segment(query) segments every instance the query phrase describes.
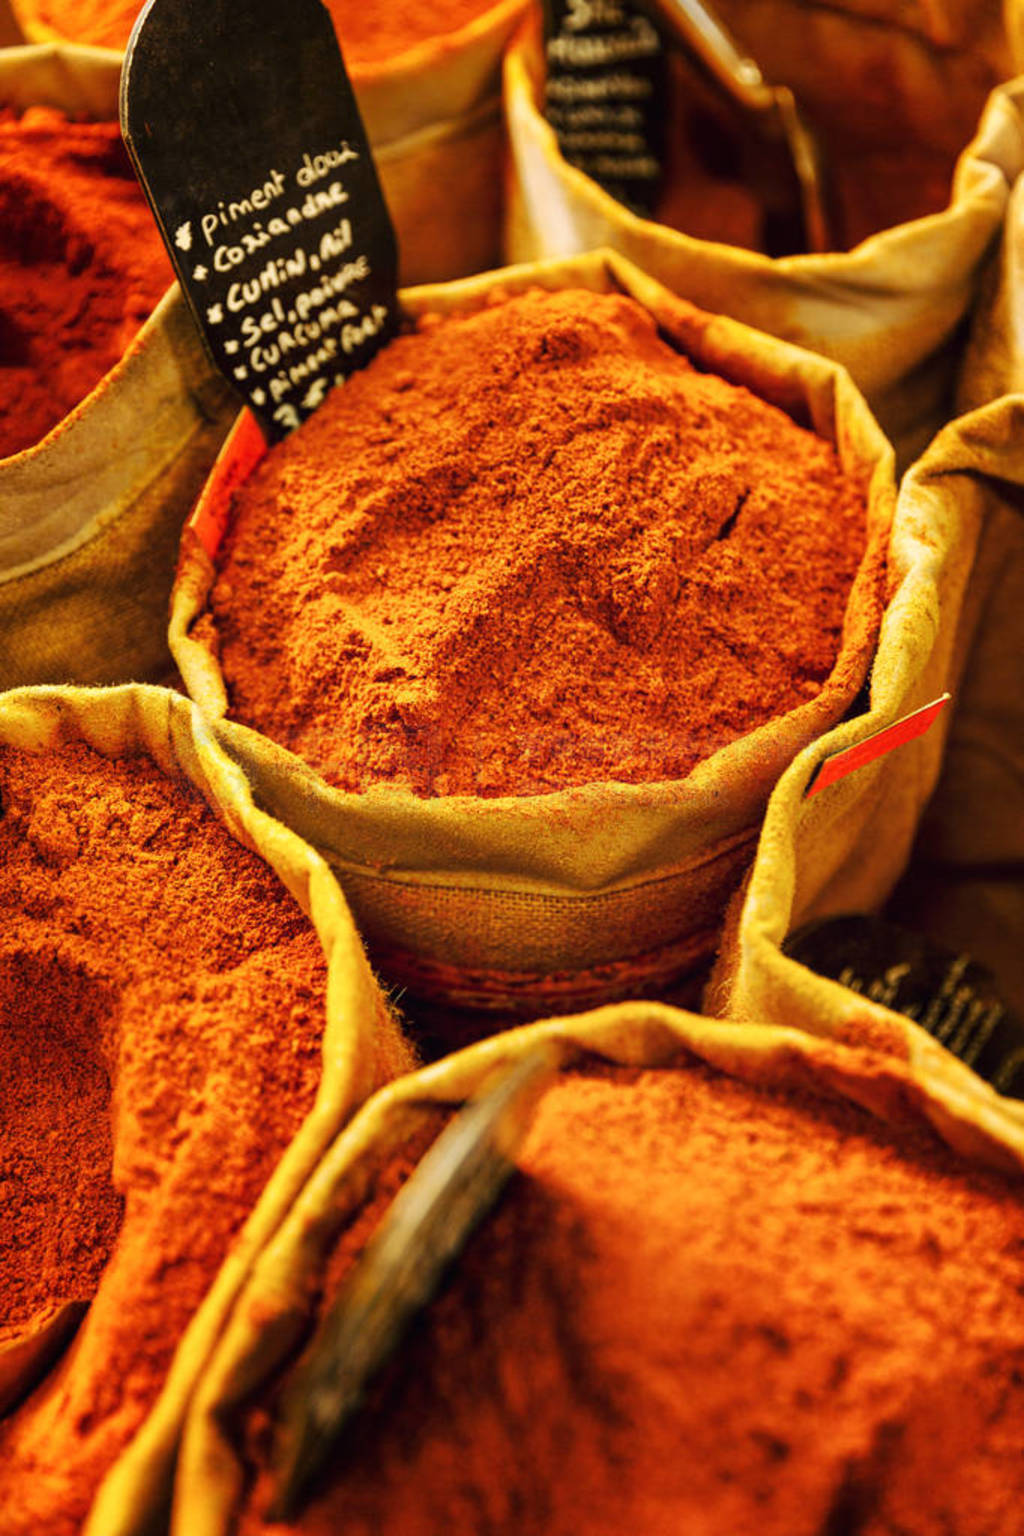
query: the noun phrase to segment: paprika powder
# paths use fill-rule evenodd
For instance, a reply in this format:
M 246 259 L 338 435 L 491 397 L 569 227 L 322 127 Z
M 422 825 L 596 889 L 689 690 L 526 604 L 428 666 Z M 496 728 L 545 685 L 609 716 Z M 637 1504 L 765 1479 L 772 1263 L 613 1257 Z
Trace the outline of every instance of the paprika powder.
M 1024 1210 L 1018 1181 L 971 1166 L 941 1143 L 913 1104 L 902 1067 L 869 1054 L 815 1046 L 822 1074 L 806 1064 L 775 1088 L 737 1079 L 683 1054 L 666 1070 L 588 1063 L 563 1074 L 543 1099 L 502 1204 L 469 1241 L 448 1283 L 375 1384 L 302 1517 L 288 1526 L 265 1519 L 275 1482 L 269 1466 L 279 1388 L 250 1405 L 240 1432 L 249 1482 L 232 1531 L 364 1536 L 386 1530 L 414 1536 L 464 1530 L 598 1536 L 700 1531 L 703 1536 L 822 1536 L 826 1533 L 1010 1536 L 1024 1484 L 1024 1326 L 1018 1302 L 1024 1279 Z M 322 1281 L 326 1307 L 423 1148 L 417 1139 L 388 1157 L 357 1218 L 337 1242 Z M 837 1072 L 887 1096 L 897 1123 L 886 1123 L 825 1087 L 831 1059 Z
M 5 1195 L 0 1223 L 0 1342 L 70 1298 L 92 1305 L 66 1358 L 0 1426 L 0 1505 L 4 1535 L 78 1532 L 101 1478 L 139 1425 L 159 1392 L 179 1340 L 276 1165 L 314 1102 L 321 1076 L 326 964 L 318 934 L 269 866 L 230 837 L 190 785 L 170 780 L 146 758 L 107 759 L 78 741 L 39 754 L 0 746 L 0 1179 Z M 381 1020 L 374 1075 L 380 1082 L 411 1061 L 396 1031 Z
M 82 401 L 114 365 L 174 278 L 163 243 L 128 159 L 117 123 L 74 121 L 57 108 L 36 105 L 20 114 L 0 107 L 0 459 L 34 445 Z
M 834 447 L 746 389 L 699 369 L 660 337 L 653 316 L 625 295 L 567 291 L 507 297 L 467 317 L 426 317 L 333 393 L 310 421 L 270 453 L 237 494 L 208 609 L 194 633 L 217 649 L 233 716 L 296 751 L 333 786 L 357 792 L 384 784 L 422 795 L 534 795 L 603 779 L 631 783 L 682 778 L 719 748 L 820 694 L 840 651 L 850 589 L 867 546 L 866 493 L 860 480 L 840 466 Z M 880 612 L 880 582 L 868 601 Z

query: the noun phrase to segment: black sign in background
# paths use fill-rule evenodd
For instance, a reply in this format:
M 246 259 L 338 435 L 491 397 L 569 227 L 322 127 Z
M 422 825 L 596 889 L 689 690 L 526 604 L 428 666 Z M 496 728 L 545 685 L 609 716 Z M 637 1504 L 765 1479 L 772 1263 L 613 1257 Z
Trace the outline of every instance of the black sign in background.
M 545 116 L 555 131 L 563 158 L 592 178 L 611 195 L 640 215 L 653 214 L 663 181 L 667 83 L 667 64 L 663 40 L 647 11 L 633 0 L 543 0 L 546 69 Z
M 126 144 L 214 363 L 239 390 L 272 441 L 296 427 L 320 404 L 330 387 L 369 361 L 396 328 L 397 246 L 375 168 L 329 15 L 319 0 L 148 0 L 129 41 L 121 78 L 121 124 Z
M 912 1018 L 999 1091 L 1018 1098 L 1024 1097 L 1024 1022 L 1005 1005 L 991 972 L 968 955 L 952 951 L 928 938 L 872 916 L 852 914 L 811 922 L 785 939 L 784 953 L 811 969 L 888 1008 Z

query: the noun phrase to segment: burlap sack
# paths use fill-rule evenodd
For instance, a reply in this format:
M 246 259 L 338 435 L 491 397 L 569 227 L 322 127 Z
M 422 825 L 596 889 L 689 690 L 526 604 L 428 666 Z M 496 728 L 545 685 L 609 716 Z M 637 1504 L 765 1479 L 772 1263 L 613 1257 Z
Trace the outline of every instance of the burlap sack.
M 1024 385 L 1024 347 L 1019 326 L 1024 307 L 1024 178 L 1018 178 L 1011 194 L 997 262 L 988 270 L 975 311 L 959 392 L 961 407 L 968 411 L 999 400 L 991 410 L 963 424 L 968 443 L 964 472 L 988 473 L 984 494 L 992 506 L 971 585 L 979 588 L 981 617 L 958 700 L 941 779 L 926 811 L 908 875 L 895 895 L 892 915 L 952 946 L 970 951 L 994 971 L 1005 998 L 1024 1016 L 1024 801 L 1024 701 L 1021 694 L 1021 658 L 1024 651 L 1024 452 L 1019 397 Z
M 1021 590 L 1020 529 L 1012 529 L 1017 564 L 1010 566 L 1006 501 L 1019 500 L 1024 480 L 1024 407 L 1018 396 L 1004 398 L 950 423 L 902 482 L 891 550 L 897 562 L 908 538 L 923 539 L 939 528 L 951 559 L 935 548 L 929 558 L 904 571 L 886 616 L 872 676 L 870 711 L 803 752 L 782 777 L 769 803 L 745 898 L 734 902 L 719 961 L 705 1000 L 708 1010 L 740 1019 L 760 1019 L 841 1037 L 870 1021 L 892 1049 L 919 1051 L 924 1034 L 917 1025 L 806 969 L 780 951 L 786 935 L 810 919 L 877 907 L 889 895 L 894 840 L 907 852 L 914 824 L 935 784 L 942 754 L 939 727 L 809 799 L 803 797 L 817 762 L 832 751 L 857 741 L 951 686 L 954 692 L 954 740 L 941 796 L 931 805 L 918 852 L 938 860 L 924 880 L 943 880 L 959 862 L 984 879 L 993 864 L 1021 871 L 1020 769 L 1022 759 L 1019 693 L 1019 611 L 1013 599 Z M 906 902 L 893 914 L 943 938 L 928 913 L 944 900 L 938 889 L 916 909 Z M 973 543 L 983 529 L 977 568 L 954 636 L 954 620 Z M 956 701 L 964 657 L 976 632 L 962 703 Z M 1019 948 L 1019 926 L 1005 944 Z M 983 607 L 995 591 L 996 605 Z
M 721 318 L 701 316 L 618 257 L 599 253 L 580 260 L 522 268 L 402 295 L 408 312 L 473 310 L 497 287 L 513 293 L 535 285 L 627 291 L 648 308 L 668 335 L 702 367 L 720 373 L 801 414 L 837 445 L 842 463 L 870 483 L 869 548 L 850 599 L 842 653 L 821 696 L 725 747 L 681 782 L 650 785 L 600 783 L 556 794 L 479 800 L 455 796 L 424 800 L 392 790 L 353 796 L 330 788 L 294 755 L 224 717 L 229 707 L 219 666 L 208 648 L 189 634 L 214 577 L 212 562 L 192 537 L 186 538 L 173 601 L 170 646 L 191 694 L 217 726 L 218 739 L 244 764 L 259 801 L 324 851 L 337 870 L 377 966 L 414 996 L 486 1011 L 541 1014 L 557 1007 L 577 1008 L 654 989 L 662 994 L 705 962 L 714 948 L 723 908 L 749 859 L 765 801 L 778 775 L 796 752 L 837 723 L 863 683 L 876 641 L 868 608 L 893 506 L 892 453 L 848 380 L 835 366 Z M 245 469 L 243 437 L 225 456 L 226 474 Z M 919 542 L 905 554 L 911 563 L 932 557 Z
M 531 260 L 611 246 L 691 301 L 822 353 L 845 365 L 896 448 L 899 467 L 908 465 L 951 414 L 955 370 L 963 341 L 962 326 L 1006 212 L 1008 190 L 1024 166 L 1024 83 L 1015 82 L 993 91 L 976 132 L 960 157 L 946 211 L 886 229 L 848 252 L 771 260 L 760 254 L 690 237 L 630 213 L 560 156 L 554 134 L 539 111 L 544 67 L 536 18 L 519 33 L 505 62 L 505 106 L 511 153 L 506 236 L 507 260 Z M 978 99 L 971 28 L 960 37 L 961 46 L 934 56 L 898 24 L 881 24 L 874 15 L 834 19 L 830 9 L 766 0 L 753 7 L 743 0 L 733 20 L 745 41 L 750 20 L 758 24 L 748 43 L 764 47 L 763 66 L 793 85 L 800 100 L 816 85 L 816 98 L 829 102 L 831 112 L 891 129 L 894 114 L 918 135 L 949 135 L 961 78 Z M 1011 48 L 991 26 L 981 32 L 979 67 L 998 80 L 1014 73 Z M 852 185 L 870 187 L 879 171 L 866 167 L 861 179 L 851 170 Z M 831 37 L 833 25 L 843 31 L 842 45 Z
M 107 690 L 68 688 L 19 689 L 0 696 L 0 743 L 43 753 L 68 740 L 82 740 L 105 756 L 140 754 L 150 757 L 169 776 L 190 782 L 239 841 L 258 852 L 274 869 L 314 925 L 328 961 L 322 1079 L 314 1105 L 263 1192 L 181 1342 L 163 1390 L 139 1434 L 111 1470 L 98 1500 L 92 1530 L 111 1536 L 117 1530 L 144 1526 L 165 1494 L 187 1402 L 255 1258 L 279 1224 L 323 1152 L 357 1104 L 381 1082 L 413 1064 L 371 972 L 347 907 L 324 861 L 296 835 L 255 807 L 244 776 L 219 748 L 197 710 L 184 697 L 164 689 L 129 685 Z
M 169 671 L 165 617 L 180 530 L 238 407 L 234 395 L 212 369 L 176 285 L 170 289 L 117 364 L 83 402 L 37 445 L 0 461 L 0 687 L 52 682 L 101 683 L 158 679 Z M 19 108 L 45 103 L 91 117 L 116 120 L 119 67 L 116 57 L 79 47 L 11 47 L 0 54 L 0 100 Z
M 768 78 L 789 84 L 817 132 L 827 159 L 840 225 L 850 246 L 870 231 L 891 228 L 926 209 L 946 206 L 950 167 L 973 136 L 987 94 L 1017 73 L 1012 33 L 1019 8 L 1017 0 L 781 0 L 718 0 L 717 12 L 758 61 Z
M 494 266 L 500 261 L 504 143 L 501 102 L 501 57 L 523 13 L 526 0 L 500 0 L 456 32 L 414 46 L 383 63 L 352 62 L 348 67 L 398 238 L 401 280 L 405 283 L 444 281 Z M 63 39 L 32 0 L 13 0 L 24 35 L 37 42 L 58 42 Z
M 245 1485 L 245 1468 L 237 1435 L 239 1407 L 268 1386 L 308 1332 L 310 1301 L 333 1243 L 358 1211 L 377 1167 L 412 1133 L 425 1106 L 456 1106 L 482 1086 L 491 1071 L 545 1040 L 551 1042 L 562 1066 L 571 1066 L 587 1053 L 624 1066 L 670 1067 L 681 1053 L 746 1081 L 780 1089 L 811 1090 L 828 1098 L 852 1101 L 887 1122 L 930 1127 L 965 1159 L 1019 1176 L 1024 1170 L 1024 1131 L 1004 1110 L 1004 1102 L 969 1074 L 946 1073 L 947 1055 L 925 1039 L 922 1050 L 908 1063 L 821 1041 L 787 1028 L 714 1022 L 656 1004 L 628 1003 L 574 1018 L 555 1019 L 491 1038 L 375 1094 L 333 1144 L 258 1261 L 192 1401 L 176 1477 L 172 1536 L 226 1536 L 234 1529 L 233 1514 Z
M 414 47 L 381 65 L 353 63 L 350 73 L 398 238 L 401 282 L 408 285 L 445 281 L 496 266 L 501 258 L 502 190 L 505 147 L 501 103 L 501 58 L 523 13 L 525 0 L 500 0 L 488 10 L 453 34 Z

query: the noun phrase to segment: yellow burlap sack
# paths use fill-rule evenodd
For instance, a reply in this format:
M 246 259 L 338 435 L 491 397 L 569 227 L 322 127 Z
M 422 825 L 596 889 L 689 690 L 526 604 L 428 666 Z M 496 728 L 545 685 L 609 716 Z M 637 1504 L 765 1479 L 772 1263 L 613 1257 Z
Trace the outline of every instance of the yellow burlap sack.
M 719 0 L 718 14 L 755 57 L 770 80 L 788 84 L 818 133 L 831 175 L 840 223 L 851 245 L 869 233 L 909 221 L 916 213 L 946 207 L 951 166 L 972 138 L 987 95 L 1017 72 L 1012 34 L 1019 0 L 780 0 Z
M 657 1004 L 627 1003 L 578 1017 L 555 1019 L 490 1038 L 383 1090 L 370 1100 L 331 1147 L 254 1268 L 190 1407 L 175 1484 L 173 1536 L 227 1536 L 236 1529 L 233 1517 L 247 1481 L 238 1423 L 248 1400 L 271 1387 L 278 1372 L 309 1332 L 311 1304 L 332 1246 L 358 1212 L 378 1168 L 416 1130 L 425 1107 L 456 1106 L 480 1088 L 498 1065 L 509 1063 L 542 1040 L 550 1042 L 561 1065 L 568 1068 L 588 1054 L 619 1065 L 670 1068 L 684 1056 L 751 1083 L 855 1103 L 888 1123 L 929 1128 L 966 1160 L 1020 1176 L 1024 1169 L 1024 1133 L 997 1096 L 969 1074 L 946 1073 L 943 1052 L 924 1050 L 909 1063 L 818 1040 L 793 1029 L 715 1022 Z
M 39 753 L 56 749 L 63 742 L 81 740 L 105 756 L 140 755 L 149 757 L 170 777 L 191 783 L 235 837 L 270 864 L 314 925 L 328 962 L 322 1077 L 315 1103 L 264 1190 L 182 1340 L 161 1393 L 138 1435 L 112 1467 L 99 1499 L 92 1529 L 104 1535 L 147 1524 L 165 1495 L 187 1402 L 258 1252 L 278 1226 L 311 1171 L 354 1107 L 379 1084 L 414 1064 L 368 966 L 348 909 L 323 860 L 294 834 L 255 807 L 243 774 L 220 750 L 197 710 L 184 697 L 164 689 L 130 685 L 108 690 L 65 688 L 18 689 L 0 696 L 0 743 Z
M 1016 82 L 993 91 L 973 139 L 954 110 L 961 79 L 973 102 L 978 100 L 970 29 L 958 50 L 935 57 L 898 25 L 847 16 L 841 24 L 861 41 L 833 40 L 831 10 L 771 0 L 752 7 L 745 2 L 736 8 L 735 29 L 746 41 L 748 14 L 758 22 L 755 42 L 767 50 L 761 62 L 800 93 L 815 80 L 818 98 L 829 103 L 831 115 L 891 130 L 894 110 L 916 136 L 948 136 L 953 121 L 964 145 L 945 211 L 888 228 L 848 252 L 778 258 L 690 237 L 632 214 L 560 156 L 554 134 L 540 112 L 543 64 L 537 20 L 523 28 L 505 59 L 505 105 L 512 160 L 507 211 L 506 254 L 509 261 L 533 260 L 610 245 L 689 300 L 834 358 L 846 367 L 897 449 L 897 465 L 907 466 L 951 413 L 954 376 L 963 340 L 961 329 L 1004 218 L 1009 188 L 1024 167 L 1024 84 Z M 1005 78 L 1014 72 L 1010 46 L 985 27 L 979 68 Z M 852 187 L 873 187 L 878 169 L 852 165 Z
M 401 283 L 414 284 L 444 281 L 496 266 L 501 256 L 502 199 L 504 143 L 501 102 L 501 58 L 523 13 L 525 0 L 500 0 L 454 34 L 417 45 L 380 65 L 353 63 L 350 73 L 398 238 Z
M 421 283 L 447 280 L 497 265 L 501 255 L 502 192 L 504 145 L 501 99 L 501 59 L 508 42 L 522 16 L 526 0 L 500 0 L 453 33 L 415 45 L 385 62 L 352 62 L 348 67 L 398 238 L 402 283 Z M 13 0 L 24 35 L 37 42 L 66 41 L 39 0 Z M 120 61 L 120 53 L 98 48 L 94 52 Z
M 601 783 L 553 794 L 480 800 L 456 796 L 425 800 L 393 789 L 357 795 L 334 790 L 294 755 L 230 719 L 222 675 L 211 650 L 189 633 L 213 581 L 213 565 L 196 541 L 186 540 L 173 599 L 171 645 L 187 688 L 216 726 L 218 738 L 244 765 L 259 802 L 324 851 L 336 869 L 378 967 L 416 997 L 487 1011 L 534 1014 L 670 988 L 702 966 L 713 951 L 724 906 L 749 860 L 764 804 L 779 774 L 796 752 L 834 725 L 853 701 L 865 677 L 876 643 L 870 604 L 894 500 L 891 451 L 849 381 L 834 365 L 718 317 L 707 320 L 620 258 L 600 253 L 579 260 L 528 267 L 402 295 L 409 313 L 470 311 L 497 287 L 511 293 L 537 285 L 627 291 L 656 316 L 662 329 L 699 367 L 722 374 L 801 414 L 837 446 L 841 462 L 870 486 L 869 546 L 849 603 L 842 650 L 831 678 L 820 696 L 716 752 L 683 781 L 648 785 Z M 904 556 L 911 562 L 932 558 L 930 547 L 912 541 Z M 942 528 L 927 531 L 928 540 L 945 538 Z
M 1020 323 L 1024 308 L 1024 179 L 1020 177 L 1011 192 L 997 263 L 989 270 L 977 305 L 958 396 L 963 410 L 975 410 L 989 402 L 999 402 L 964 423 L 964 474 L 986 474 L 984 493 L 991 508 L 972 585 L 979 588 L 980 621 L 958 700 L 941 778 L 924 817 L 911 868 L 896 897 L 892 915 L 950 945 L 968 950 L 994 971 L 1006 999 L 1024 1015 L 1024 757 L 1024 698 L 1021 691 L 1021 658 L 1024 651 L 1024 441 L 1020 399 L 1024 384 L 1024 343 Z
M 810 919 L 875 908 L 889 895 L 895 841 L 906 854 L 914 825 L 935 785 L 942 751 L 940 727 L 807 800 L 803 795 L 817 763 L 832 751 L 856 742 L 951 686 L 954 692 L 954 742 L 941 793 L 929 809 L 917 854 L 937 861 L 923 880 L 945 881 L 961 862 L 984 878 L 987 861 L 1021 870 L 1019 653 L 1020 619 L 1012 599 L 1021 590 L 1020 529 L 1008 540 L 1006 501 L 1019 500 L 1024 479 L 1024 403 L 1015 395 L 982 407 L 947 426 L 901 484 L 891 549 L 897 562 L 908 538 L 924 540 L 940 528 L 952 560 L 935 548 L 927 559 L 904 571 L 882 628 L 872 679 L 870 713 L 846 724 L 798 757 L 772 794 L 744 900 L 736 899 L 706 1003 L 711 1012 L 792 1025 L 835 1036 L 856 1035 L 869 1019 L 892 1047 L 917 1052 L 925 1035 L 917 1025 L 806 969 L 780 951 L 786 935 Z M 929 909 L 943 905 L 943 891 L 935 890 L 897 907 L 893 914 L 941 937 L 954 937 L 932 921 Z M 981 529 L 982 540 L 957 636 L 952 632 L 970 552 Z M 960 705 L 957 698 L 964 657 L 976 633 Z M 1019 551 L 1013 568 L 1007 562 L 1010 548 Z M 1019 926 L 1006 945 L 1020 945 Z M 994 591 L 998 607 L 985 606 Z
M 117 364 L 83 402 L 36 446 L 0 461 L 0 688 L 35 682 L 107 683 L 157 679 L 169 671 L 165 617 L 180 529 L 237 409 L 237 399 L 211 367 L 176 285 L 170 289 Z M 119 67 L 116 57 L 91 49 L 39 45 L 0 52 L 0 101 L 21 108 L 40 103 L 116 122 Z

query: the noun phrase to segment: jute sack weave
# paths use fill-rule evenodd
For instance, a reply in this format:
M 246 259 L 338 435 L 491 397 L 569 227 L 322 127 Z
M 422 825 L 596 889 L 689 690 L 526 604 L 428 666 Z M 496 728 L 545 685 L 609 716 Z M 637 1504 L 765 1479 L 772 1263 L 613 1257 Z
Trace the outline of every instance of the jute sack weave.
M 540 108 L 544 67 L 536 19 L 519 33 L 505 61 L 505 106 L 512 162 L 507 210 L 506 257 L 513 261 L 549 258 L 610 245 L 689 300 L 829 356 L 846 367 L 896 448 L 899 468 L 907 466 L 951 414 L 954 377 L 963 342 L 962 326 L 1005 215 L 1009 189 L 1024 166 L 1024 86 L 1018 81 L 993 90 L 975 133 L 960 157 L 945 211 L 888 228 L 847 252 L 777 258 L 692 237 L 632 214 L 563 158 Z M 896 24 L 844 17 L 846 31 L 862 36 L 855 82 L 887 92 L 883 103 L 866 99 L 866 119 L 890 125 L 895 80 L 904 117 L 926 138 L 933 120 L 948 134 L 951 100 L 956 101 L 960 66 L 976 94 L 976 81 L 964 63 L 971 50 L 937 61 Z M 832 52 L 806 50 L 807 17 L 828 31 L 826 11 L 769 0 L 757 7 L 743 5 L 735 25 L 745 38 L 749 11 L 765 22 L 756 39 L 766 45 L 773 28 L 791 44 L 777 77 L 788 80 L 793 69 L 817 72 L 817 91 L 855 119 L 858 110 L 849 83 L 852 43 Z M 996 52 L 1005 61 L 1004 80 L 1013 73 L 1013 53 L 1006 41 Z M 984 68 L 995 81 L 990 34 Z M 852 184 L 871 186 L 869 170 L 859 184 L 853 167 Z M 799 100 L 804 81 L 793 78 Z
M 411 46 L 383 62 L 353 60 L 347 65 L 398 237 L 401 279 L 405 284 L 443 281 L 495 266 L 500 259 L 504 151 L 501 91 L 501 58 L 525 8 L 525 0 L 499 0 L 458 30 Z M 15 0 L 15 10 L 26 36 L 36 42 L 65 42 L 36 0 Z M 120 53 L 104 49 L 92 52 L 120 60 Z
M 0 688 L 29 683 L 108 683 L 156 680 L 170 669 L 165 622 L 175 553 L 182 525 L 238 407 L 233 394 L 212 369 L 176 285 L 169 290 L 116 365 L 83 402 L 37 445 L 0 461 Z M 42 103 L 94 118 L 117 121 L 118 57 L 79 47 L 35 46 L 0 51 L 0 101 L 21 108 Z
M 484 1011 L 541 1012 L 667 988 L 705 962 L 713 950 L 723 908 L 749 859 L 764 804 L 780 772 L 796 752 L 834 725 L 856 698 L 874 653 L 880 592 L 878 582 L 894 499 L 891 451 L 845 375 L 833 365 L 720 317 L 708 317 L 681 302 L 620 258 L 600 252 L 580 260 L 531 266 L 402 295 L 408 313 L 470 311 L 497 288 L 510 293 L 536 286 L 628 292 L 655 315 L 664 333 L 702 368 L 722 374 L 800 415 L 837 446 L 841 462 L 869 488 L 868 547 L 850 597 L 841 654 L 820 696 L 734 742 L 704 761 L 684 781 L 645 785 L 598 783 L 553 794 L 480 800 L 460 795 L 425 800 L 391 788 L 356 795 L 332 789 L 296 756 L 230 719 L 222 672 L 211 650 L 190 633 L 215 576 L 213 562 L 192 536 L 186 537 L 173 603 L 170 643 L 183 677 L 226 748 L 244 764 L 259 802 L 324 851 L 337 870 L 377 966 L 416 996 Z M 246 469 L 239 438 L 221 468 L 227 485 Z M 933 556 L 913 541 L 897 555 L 897 566 Z M 227 498 L 211 490 L 210 502 L 226 510 Z
M 656 1004 L 627 1003 L 582 1016 L 550 1020 L 489 1039 L 384 1089 L 367 1103 L 326 1154 L 252 1272 L 190 1407 L 175 1484 L 173 1536 L 227 1536 L 236 1529 L 234 1516 L 246 1487 L 247 1467 L 241 1443 L 240 1420 L 247 1404 L 267 1390 L 309 1332 L 312 1300 L 319 1293 L 326 1260 L 339 1234 L 350 1226 L 374 1181 L 375 1173 L 416 1130 L 426 1109 L 459 1105 L 482 1086 L 493 1071 L 547 1040 L 561 1066 L 569 1069 L 587 1055 L 620 1065 L 661 1068 L 701 1062 L 751 1084 L 853 1102 L 887 1123 L 931 1129 L 965 1160 L 1020 1176 L 1024 1170 L 1024 1131 L 1004 1110 L 1004 1102 L 969 1075 L 945 1072 L 944 1052 L 925 1050 L 908 1061 L 815 1039 L 794 1029 L 716 1022 Z
M 321 1079 L 315 1102 L 263 1191 L 181 1341 L 162 1390 L 143 1427 L 108 1476 L 92 1528 L 106 1535 L 147 1524 L 165 1495 L 187 1402 L 256 1256 L 281 1221 L 313 1167 L 356 1105 L 378 1086 L 413 1064 L 365 959 L 362 946 L 337 885 L 320 857 L 294 834 L 256 808 L 242 772 L 221 752 L 195 707 L 178 694 L 154 687 L 128 685 L 113 689 L 45 688 L 15 690 L 0 696 L 0 744 L 40 753 L 57 750 L 63 742 L 81 741 L 107 757 L 142 755 L 151 759 L 169 777 L 193 785 L 237 840 L 256 851 L 274 870 L 314 925 L 328 963 Z M 83 1339 L 90 1328 L 88 1317 L 81 1327 Z
M 771 798 L 745 895 L 734 903 L 716 970 L 704 1001 L 711 1012 L 796 1026 L 841 1037 L 871 1019 L 892 1048 L 923 1049 L 924 1032 L 917 1025 L 804 968 L 780 950 L 786 935 L 810 919 L 876 908 L 890 893 L 894 841 L 907 856 L 911 834 L 938 777 L 942 747 L 938 727 L 808 799 L 804 795 L 818 762 L 953 687 L 955 711 L 960 675 L 966 678 L 963 714 L 953 714 L 954 749 L 941 793 L 925 823 L 938 841 L 939 858 L 975 864 L 982 874 L 989 859 L 1020 868 L 1019 790 L 1013 782 L 1020 760 L 1019 649 L 1012 668 L 997 629 L 986 634 L 990 614 L 984 605 L 1004 575 L 1006 598 L 1019 588 L 1019 568 L 1008 569 L 1007 502 L 1019 500 L 1024 480 L 1024 405 L 1016 395 L 986 405 L 948 425 L 903 480 L 898 500 L 892 547 L 941 527 L 958 557 L 944 562 L 938 551 L 901 581 L 886 615 L 872 677 L 870 710 L 802 753 L 783 776 Z M 978 563 L 954 634 L 968 555 L 981 532 Z M 995 644 L 1003 660 L 986 676 L 983 662 Z M 969 666 L 982 665 L 979 676 L 962 670 L 971 643 Z M 1000 735 L 1003 720 L 1013 733 L 1008 740 Z M 1008 609 L 1000 597 L 998 612 L 1005 619 Z

